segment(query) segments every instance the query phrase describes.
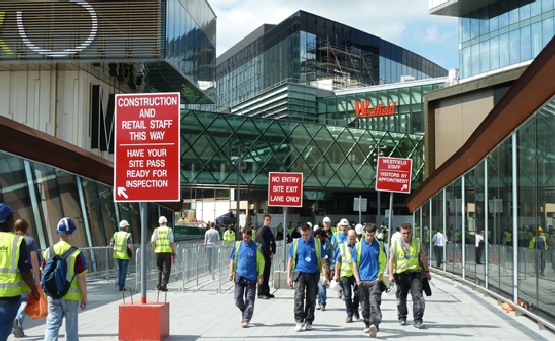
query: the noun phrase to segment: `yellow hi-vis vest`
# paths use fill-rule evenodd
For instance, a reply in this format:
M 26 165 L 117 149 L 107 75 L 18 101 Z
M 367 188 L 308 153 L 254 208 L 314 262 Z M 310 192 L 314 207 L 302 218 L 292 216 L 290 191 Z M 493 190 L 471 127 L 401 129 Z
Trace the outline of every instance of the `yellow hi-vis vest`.
M 256 250 L 257 248 L 256 255 L 256 266 L 257 276 L 260 277 L 263 275 L 265 264 L 265 259 L 263 254 L 257 244 Z M 240 248 L 243 242 L 244 241 L 236 241 L 235 246 L 235 250 L 234 265 L 232 274 L 235 275 L 238 261 L 239 253 Z
M 127 232 L 123 231 L 120 231 L 115 233 L 113 237 L 114 239 L 114 248 L 113 257 L 117 259 L 121 259 L 126 260 L 130 259 L 130 255 L 129 257 L 127 250 L 128 248 L 128 241 L 131 234 Z
M 172 251 L 169 238 L 170 233 L 172 230 L 167 226 L 160 226 L 155 229 L 154 233 L 156 234 L 155 249 L 155 253 L 171 253 Z
M 321 243 L 319 239 L 317 238 L 312 238 L 314 239 L 314 243 L 317 260 L 318 269 L 320 273 L 322 272 L 321 255 Z M 296 265 L 297 253 L 299 239 L 294 239 L 293 242 L 293 255 L 292 270 L 294 271 Z
M 405 254 L 405 252 L 402 247 L 402 243 L 403 243 L 401 239 L 396 240 L 393 245 L 393 256 L 395 257 L 396 263 L 394 273 L 399 274 L 408 271 L 417 271 L 421 270 L 419 263 L 420 243 L 418 239 L 413 237 L 411 243 L 410 247 Z
M 228 230 L 224 232 L 224 242 L 231 242 L 235 241 L 235 234 L 232 230 Z
M 67 268 L 66 279 L 71 281 L 70 290 L 60 299 L 76 301 L 81 301 L 83 297 L 80 289 L 77 277 L 72 275 L 75 273 L 75 266 L 77 258 L 82 250 L 78 249 L 66 258 Z M 70 244 L 64 241 L 61 241 L 54 245 L 54 250 L 55 254 L 61 255 L 68 250 L 71 246 Z M 49 254 L 50 248 L 48 248 L 44 253 L 44 261 L 47 262 L 53 255 Z
M 339 245 L 340 253 L 341 257 L 341 261 L 340 276 L 343 277 L 351 277 L 354 275 L 353 270 L 353 263 L 352 256 L 350 251 L 350 247 L 348 244 L 348 242 L 344 242 Z
M 20 255 L 19 253 L 21 244 L 24 238 L 21 238 L 10 232 L 0 232 L 0 297 L 11 297 L 20 296 L 23 289 L 22 287 L 24 283 L 18 268 L 18 263 Z

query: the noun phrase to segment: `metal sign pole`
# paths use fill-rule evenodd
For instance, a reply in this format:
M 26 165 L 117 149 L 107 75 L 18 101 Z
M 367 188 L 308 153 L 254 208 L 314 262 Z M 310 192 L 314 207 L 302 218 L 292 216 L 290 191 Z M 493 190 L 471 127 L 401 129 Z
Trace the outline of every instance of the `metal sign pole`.
M 147 246 L 146 239 L 147 211 L 145 202 L 140 202 L 139 205 L 140 209 L 141 227 L 141 244 L 140 251 L 141 249 L 140 262 L 140 267 L 141 279 L 140 277 L 141 285 L 141 303 L 145 304 L 147 300 L 146 295 L 146 254 Z
M 283 249 L 284 271 L 287 271 L 287 250 L 286 245 L 287 245 L 286 241 L 287 241 L 286 237 L 288 232 L 287 215 L 288 209 L 287 207 L 283 207 L 283 215 L 284 219 L 283 228 Z
M 359 210 L 358 208 L 359 212 L 359 225 L 361 222 L 361 195 L 359 195 Z
M 389 214 L 388 227 L 388 246 L 391 245 L 390 243 L 392 232 L 392 221 L 393 203 L 393 199 L 394 193 L 392 192 L 390 192 Z

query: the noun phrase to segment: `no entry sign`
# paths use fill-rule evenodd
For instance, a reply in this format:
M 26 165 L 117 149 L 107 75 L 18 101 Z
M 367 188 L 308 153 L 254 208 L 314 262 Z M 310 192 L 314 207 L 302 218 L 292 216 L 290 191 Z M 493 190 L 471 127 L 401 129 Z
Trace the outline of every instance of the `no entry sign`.
M 167 201 L 180 201 L 180 117 L 179 113 L 180 103 L 180 93 L 159 93 L 157 94 L 121 94 L 116 96 L 115 125 L 116 123 L 114 181 L 114 197 L 116 202 Z
M 295 207 L 302 207 L 303 191 L 303 173 L 283 172 L 270 172 L 269 175 L 268 206 Z
M 381 191 L 394 192 L 410 194 L 411 189 L 412 159 L 378 157 L 378 165 L 376 183 L 376 190 Z

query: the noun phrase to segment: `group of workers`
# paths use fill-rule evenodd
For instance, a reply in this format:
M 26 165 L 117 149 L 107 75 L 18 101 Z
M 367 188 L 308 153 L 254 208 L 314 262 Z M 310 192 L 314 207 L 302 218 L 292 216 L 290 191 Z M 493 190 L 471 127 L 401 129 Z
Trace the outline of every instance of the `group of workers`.
M 419 239 L 413 238 L 410 224 L 401 224 L 399 231 L 399 237 L 391 241 L 388 258 L 384 243 L 377 238 L 378 227 L 372 223 L 359 226 L 360 238 L 355 229 L 350 229 L 347 219 L 340 220 L 337 232 L 333 233 L 329 230 L 330 219 L 326 217 L 323 221 L 323 228 L 314 229 L 311 223 L 303 224 L 300 229 L 300 238 L 295 238 L 289 246 L 287 272 L 287 282 L 294 290 L 294 330 L 298 332 L 311 330 L 315 319 L 316 301 L 319 305 L 318 309 L 326 311 L 325 295 L 322 291 L 329 285 L 342 285 L 347 314 L 346 323 L 359 319 L 359 303 L 365 327 L 362 331 L 372 337 L 376 337 L 382 320 L 381 305 L 381 296 L 391 282 L 396 284 L 397 309 L 397 317 L 401 326 L 406 325 L 408 312 L 405 299 L 410 291 L 413 302 L 413 325 L 419 329 L 424 328 L 423 319 L 425 304 L 423 293 L 425 282 L 431 280 L 426 252 L 421 246 Z M 229 277 L 235 284 L 234 296 L 235 302 L 242 315 L 241 326 L 247 329 L 254 313 L 255 287 L 258 282 L 258 298 L 268 295 L 266 270 L 274 255 L 275 247 L 259 247 L 252 239 L 252 231 L 245 228 L 242 232 L 242 240 L 236 242 L 230 255 Z M 270 215 L 265 215 L 263 227 L 256 234 L 258 241 L 262 235 L 267 235 L 271 245 L 276 245 L 268 224 L 271 220 Z M 331 257 L 335 258 L 335 272 L 331 268 Z

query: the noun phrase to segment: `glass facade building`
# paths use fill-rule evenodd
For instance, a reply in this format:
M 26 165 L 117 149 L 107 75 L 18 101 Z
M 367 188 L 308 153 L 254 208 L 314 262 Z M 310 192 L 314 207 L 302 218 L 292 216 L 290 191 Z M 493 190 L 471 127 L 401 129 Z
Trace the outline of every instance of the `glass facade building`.
M 277 25 L 264 25 L 254 31 L 241 42 L 217 58 L 216 76 L 217 80 L 217 107 L 232 107 L 279 83 L 288 82 L 317 86 L 326 86 L 331 90 L 400 82 L 402 76 L 410 76 L 417 80 L 447 76 L 447 70 L 417 54 L 390 43 L 374 35 L 356 29 L 343 24 L 302 11 L 298 11 Z
M 533 60 L 552 38 L 554 34 L 555 16 L 555 0 L 520 1 L 516 0 L 490 1 L 465 0 L 463 1 L 441 1 L 432 4 L 431 13 L 457 16 L 459 17 L 460 75 L 463 79 L 485 74 L 491 71 L 499 70 Z

